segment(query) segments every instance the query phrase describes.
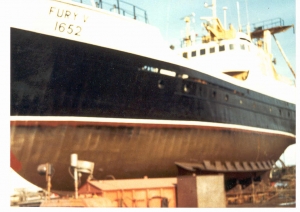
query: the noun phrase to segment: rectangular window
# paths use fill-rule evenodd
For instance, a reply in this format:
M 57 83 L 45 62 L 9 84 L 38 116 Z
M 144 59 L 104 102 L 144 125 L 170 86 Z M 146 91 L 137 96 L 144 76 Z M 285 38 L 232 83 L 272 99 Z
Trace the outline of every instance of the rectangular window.
M 244 44 L 240 44 L 240 48 L 243 50 L 245 50 L 245 45 Z
M 195 57 L 196 55 L 196 51 L 192 51 L 192 57 Z
M 200 55 L 205 55 L 205 49 L 201 49 L 200 51 Z
M 162 69 L 160 70 L 160 74 L 161 74 L 174 77 L 176 76 L 176 73 L 173 71 Z
M 187 58 L 187 52 L 184 52 L 183 55 L 184 58 Z
M 225 50 L 225 46 L 224 45 L 220 45 L 219 48 L 219 52 L 224 51 Z
M 230 44 L 229 46 L 230 50 L 233 50 L 234 48 L 234 44 Z
M 215 51 L 215 47 L 211 47 L 210 49 L 210 53 L 214 53 Z

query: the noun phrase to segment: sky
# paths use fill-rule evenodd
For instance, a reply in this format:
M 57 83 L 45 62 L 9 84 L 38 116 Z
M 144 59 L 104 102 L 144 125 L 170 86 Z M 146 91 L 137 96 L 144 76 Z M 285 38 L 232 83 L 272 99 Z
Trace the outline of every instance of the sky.
M 150 1 L 132 0 L 124 0 L 146 10 L 150 24 L 159 28 L 163 37 L 169 45 L 172 44 L 178 48 L 180 45 L 180 38 L 181 40 L 185 28 L 185 24 L 182 18 L 193 13 L 195 14 L 194 21 L 191 25 L 200 36 L 206 35 L 206 32 L 202 26 L 202 22 L 199 17 L 207 17 L 212 16 L 212 9 L 203 7 L 205 2 L 211 5 L 211 0 L 154 0 Z M 285 25 L 296 25 L 296 0 L 275 0 L 271 1 L 267 0 L 239 0 L 240 15 L 241 25 L 245 25 L 249 22 L 250 24 L 277 18 L 283 19 Z M 276 38 L 280 43 L 284 51 L 294 70 L 296 69 L 296 50 L 295 46 L 296 36 L 292 29 L 290 29 L 283 33 L 275 34 Z M 216 2 L 217 16 L 223 24 L 224 22 L 224 13 L 222 8 L 225 7 L 229 8 L 226 10 L 227 27 L 230 22 L 238 30 L 238 23 L 237 0 L 220 0 Z M 276 68 L 279 73 L 289 78 L 294 79 L 292 74 L 280 52 L 273 38 L 272 39 L 272 50 L 277 62 Z M 107 0 L 105 1 L 116 2 L 113 0 Z
M 204 17 L 211 16 L 212 10 L 203 6 L 206 1 L 209 5 L 212 1 L 196 0 L 143 0 L 124 0 L 127 2 L 135 5 L 146 10 L 147 12 L 149 23 L 150 24 L 159 28 L 163 37 L 168 45 L 173 45 L 178 48 L 185 28 L 185 24 L 182 18 L 195 12 L 195 22 L 191 25 L 200 36 L 206 34 L 201 24 L 200 17 Z M 276 18 L 283 18 L 285 25 L 291 25 L 296 24 L 296 0 L 247 0 L 239 0 L 241 25 L 246 25 L 249 17 L 249 24 Z M 276 35 L 277 40 L 279 41 L 294 70 L 296 70 L 296 49 L 295 45 L 296 41 L 296 36 L 292 28 L 287 31 Z M 223 12 L 222 7 L 227 6 L 227 24 L 231 23 L 238 30 L 237 0 L 219 0 L 217 3 L 217 16 L 223 24 Z M 284 60 L 273 39 L 272 42 L 272 48 L 273 54 L 277 61 L 276 70 L 277 68 L 278 73 L 294 80 L 294 78 Z M 280 158 L 285 161 L 286 165 L 294 165 L 296 162 L 296 148 L 294 144 L 288 148 L 283 156 Z M 18 187 L 22 186 L 28 188 L 35 188 L 35 187 L 27 183 L 11 170 L 11 175 L 14 183 L 13 187 Z M 115 3 L 115 0 L 104 0 L 104 2 Z

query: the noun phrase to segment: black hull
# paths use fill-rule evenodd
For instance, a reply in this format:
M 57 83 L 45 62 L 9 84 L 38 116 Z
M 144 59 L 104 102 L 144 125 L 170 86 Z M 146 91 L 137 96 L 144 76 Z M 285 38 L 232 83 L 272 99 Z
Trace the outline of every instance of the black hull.
M 174 120 L 187 120 L 234 124 L 281 131 L 295 134 L 295 105 L 245 89 L 192 70 L 126 53 L 63 39 L 20 30 L 11 29 L 11 116 L 71 116 L 128 118 Z M 188 74 L 191 79 L 184 79 L 177 77 L 171 77 L 147 71 L 139 71 L 144 66 L 156 67 L 174 71 L 177 75 Z
M 12 28 L 11 33 L 11 117 L 28 117 L 28 121 L 11 121 L 11 151 L 14 158 L 11 163 L 21 163 L 18 171 L 22 176 L 40 186 L 45 186 L 44 178 L 37 175 L 36 168 L 38 164 L 48 162 L 53 163 L 56 171 L 53 181 L 53 189 L 73 190 L 72 178 L 65 179 L 68 175 L 68 167 L 70 163 L 70 154 L 77 153 L 80 159 L 96 162 L 95 177 L 102 178 L 111 174 L 117 178 L 156 177 L 169 177 L 177 175 L 175 162 L 227 161 L 249 162 L 276 161 L 287 147 L 295 142 L 295 105 L 243 88 L 190 69 L 123 52 Z M 105 117 L 109 118 L 149 120 L 170 120 L 169 124 L 136 124 L 132 126 L 125 121 L 121 124 L 112 124 L 101 121 L 89 123 L 79 121 L 88 117 Z M 143 70 L 144 66 L 176 71 L 176 78 L 153 72 Z M 190 121 L 212 124 L 198 126 L 197 124 L 183 127 L 172 124 L 171 120 Z M 77 117 L 77 122 L 50 121 L 47 117 Z M 35 117 L 45 117 L 45 121 L 35 121 Z M 190 75 L 188 79 L 181 79 L 182 74 Z

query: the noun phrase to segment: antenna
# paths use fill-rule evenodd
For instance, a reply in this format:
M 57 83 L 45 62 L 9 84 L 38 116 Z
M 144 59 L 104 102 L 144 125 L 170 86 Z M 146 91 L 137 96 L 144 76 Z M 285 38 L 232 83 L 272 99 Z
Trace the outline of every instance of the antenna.
M 204 7 L 207 8 L 209 8 L 209 6 L 212 10 L 212 15 L 213 19 L 212 17 L 213 26 L 215 26 L 215 20 L 217 16 L 216 15 L 216 0 L 212 0 L 212 4 L 210 5 L 207 4 L 209 3 L 204 3 Z
M 228 8 L 227 7 L 223 7 L 224 13 L 224 29 L 226 30 L 227 29 L 226 24 L 227 26 L 226 19 L 226 11 Z
M 239 31 L 241 31 L 241 27 L 240 18 L 240 13 L 239 6 L 239 2 L 237 2 L 237 9 L 238 17 L 238 21 Z
M 250 38 L 250 30 L 249 17 L 248 11 L 247 0 L 245 0 L 246 7 L 247 21 L 247 33 Z
M 241 31 L 241 27 L 240 18 L 240 13 L 239 6 L 239 2 L 237 2 L 237 8 L 238 18 L 239 32 Z
M 192 32 L 190 25 L 191 21 L 193 23 L 195 23 L 195 14 L 193 11 L 192 13 L 180 19 L 183 19 L 185 21 L 186 25 L 185 36 L 184 41 L 186 44 L 186 46 L 190 46 L 195 40 L 195 35 L 194 30 L 192 34 L 191 30 Z
M 196 13 L 192 12 L 191 15 L 193 17 L 192 22 L 195 23 L 195 14 Z

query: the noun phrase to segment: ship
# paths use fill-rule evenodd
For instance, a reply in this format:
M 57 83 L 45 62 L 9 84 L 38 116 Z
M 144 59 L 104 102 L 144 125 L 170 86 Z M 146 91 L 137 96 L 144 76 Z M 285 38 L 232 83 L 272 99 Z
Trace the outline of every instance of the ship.
M 40 187 L 45 187 L 45 178 L 38 175 L 37 168 L 40 164 L 51 163 L 55 171 L 51 180 L 52 189 L 58 191 L 74 191 L 74 184 L 70 170 L 70 155 L 76 153 L 80 159 L 94 162 L 93 179 L 104 179 L 111 177 L 117 179 L 154 178 L 172 177 L 184 174 L 224 174 L 226 180 L 237 180 L 261 178 L 269 171 L 287 147 L 295 142 L 295 122 L 296 86 L 282 81 L 276 72 L 268 48 L 268 42 L 261 42 L 260 38 L 288 29 L 280 25 L 268 29 L 258 28 L 251 34 L 259 40 L 256 44 L 252 42 L 250 33 L 245 33 L 232 27 L 228 29 L 214 16 L 205 19 L 205 24 L 208 34 L 202 37 L 202 42 L 196 43 L 188 29 L 190 20 L 188 16 L 184 19 L 187 25 L 187 34 L 180 49 L 174 49 L 167 46 L 158 29 L 148 24 L 146 11 L 132 4 L 132 13 L 120 8 L 119 1 L 107 10 L 103 1 L 93 2 L 89 5 L 67 0 L 16 0 L 10 2 L 17 17 L 10 20 L 10 47 L 11 53 L 10 80 L 10 166 L 25 179 Z

